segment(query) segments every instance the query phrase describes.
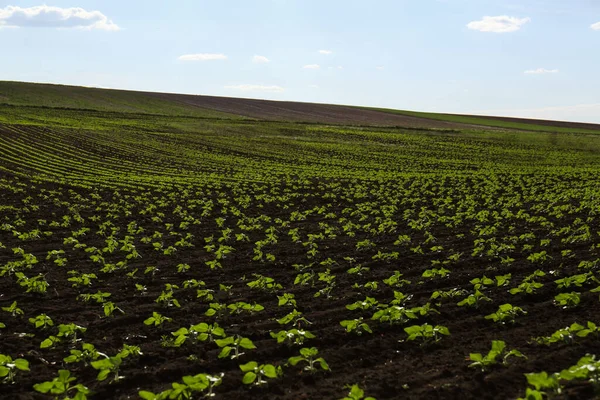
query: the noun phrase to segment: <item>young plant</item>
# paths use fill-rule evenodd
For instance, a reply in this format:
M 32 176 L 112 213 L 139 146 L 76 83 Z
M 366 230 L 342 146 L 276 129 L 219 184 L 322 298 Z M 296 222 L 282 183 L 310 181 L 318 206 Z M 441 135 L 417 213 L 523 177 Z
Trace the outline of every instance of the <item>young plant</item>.
M 480 353 L 470 353 L 468 360 L 473 361 L 468 367 L 475 368 L 480 368 L 482 372 L 499 363 L 499 358 L 501 359 L 502 365 L 507 366 L 508 364 L 508 358 L 512 356 L 526 358 L 521 352 L 515 349 L 508 351 L 506 349 L 505 341 L 500 341 L 494 340 L 492 343 L 492 348 L 485 356 Z
M 119 375 L 119 370 L 123 360 L 121 355 L 116 355 L 118 356 L 109 357 L 94 361 L 91 362 L 91 366 L 95 369 L 100 371 L 97 376 L 97 381 L 103 381 L 107 379 L 111 374 L 113 375 L 111 383 L 117 382 L 125 377 Z
M 449 275 L 451 271 L 447 269 L 442 267 L 443 268 L 436 269 L 436 268 L 425 270 L 422 275 L 423 278 L 428 278 L 432 279 L 439 278 L 437 277 L 443 278 Z
M 360 388 L 358 384 L 353 384 L 355 385 L 347 385 L 346 388 L 349 389 L 349 393 L 343 398 L 340 400 L 377 400 L 373 397 L 365 397 L 364 390 Z
M 214 342 L 221 348 L 221 352 L 219 353 L 218 358 L 224 358 L 229 356 L 231 359 L 235 359 L 245 354 L 246 353 L 240 352 L 240 349 L 255 349 L 256 347 L 250 339 L 246 338 L 245 338 L 238 335 L 234 336 L 230 336 L 223 339 L 218 339 Z
M 156 312 L 153 312 L 153 315 L 145 320 L 144 319 L 144 324 L 147 325 L 153 325 L 156 327 L 161 326 L 164 322 L 168 322 L 172 321 L 172 318 L 166 317 Z
M 29 318 L 29 322 L 34 325 L 36 329 L 46 329 L 55 325 L 53 321 L 50 317 L 45 314 L 41 313 L 43 314 L 40 314 L 35 317 Z
M 288 305 L 294 308 L 296 308 L 297 304 L 296 305 L 295 294 L 285 293 L 281 296 L 278 296 L 278 306 L 288 306 Z
M 17 301 L 14 301 L 11 305 L 6 307 L 2 307 L 2 310 L 11 314 L 12 317 L 15 317 L 20 316 L 24 314 L 23 310 L 18 307 L 17 305 Z
M 304 370 L 313 373 L 318 371 L 316 365 L 318 364 L 322 370 L 329 371 L 330 369 L 327 363 L 322 357 L 318 357 L 318 349 L 314 347 L 309 348 L 304 348 L 300 349 L 300 356 L 289 357 L 288 361 L 290 365 L 294 366 L 301 362 L 304 362 L 308 364 L 302 369 Z
M 111 317 L 112 317 L 114 312 L 117 311 L 122 314 L 126 314 L 125 313 L 121 308 L 117 306 L 112 302 L 107 302 L 103 304 L 103 311 L 106 318 Z
M 512 305 L 508 303 L 500 306 L 497 312 L 485 316 L 485 319 L 489 319 L 494 322 L 499 323 L 503 325 L 516 323 L 516 317 L 519 315 L 523 315 L 528 313 L 520 307 Z
M 351 320 L 344 320 L 340 322 L 340 325 L 345 328 L 347 333 L 353 332 L 359 336 L 363 334 L 364 332 L 373 333 L 371 329 L 368 324 L 363 322 L 363 317 L 357 319 Z
M 491 302 L 492 301 L 489 297 L 485 296 L 482 292 L 477 289 L 476 289 L 474 293 L 471 294 L 461 301 L 456 304 L 459 306 L 466 306 L 474 308 L 479 308 L 479 307 L 483 301 Z
M 59 395 L 66 395 L 65 399 L 82 400 L 86 400 L 88 395 L 92 393 L 88 388 L 81 384 L 72 384 L 77 379 L 72 376 L 70 370 L 58 370 L 58 376 L 51 381 L 36 384 L 33 386 L 36 391 L 41 393 L 54 395 L 57 400 Z M 74 392 L 74 394 L 70 393 Z
M 580 294 L 576 292 L 569 293 L 562 293 L 555 296 L 554 300 L 554 304 L 564 309 L 569 309 L 574 308 L 578 306 L 581 300 Z
M 222 384 L 223 373 L 216 375 L 200 374 L 193 376 L 184 376 L 182 379 L 183 383 L 176 382 L 172 383 L 172 388 L 156 394 L 148 391 L 139 391 L 138 394 L 143 400 L 156 400 L 179 399 L 189 399 L 196 398 L 195 395 L 204 394 L 204 397 L 215 397 L 214 388 Z
M 432 343 L 436 343 L 440 341 L 444 335 L 449 337 L 450 333 L 447 327 L 438 325 L 434 326 L 426 323 L 422 325 L 415 325 L 405 328 L 404 329 L 408 336 L 406 340 L 409 341 L 421 341 L 421 346 L 426 346 Z
M 211 325 L 206 323 L 201 323 L 194 325 L 189 328 L 190 333 L 194 335 L 198 341 L 206 341 L 213 342 L 215 339 L 215 337 L 226 337 L 224 329 L 220 327 L 217 323 Z
M 243 364 L 239 366 L 241 370 L 244 374 L 242 381 L 246 385 L 252 384 L 256 386 L 260 386 L 268 383 L 265 378 L 275 379 L 283 374 L 281 367 L 276 367 L 271 364 L 263 364 L 259 365 L 256 361 L 250 361 L 249 363 Z
M 290 345 L 303 345 L 306 339 L 312 339 L 316 337 L 310 332 L 305 330 L 295 329 L 286 330 L 282 330 L 276 333 L 274 332 L 270 332 L 270 336 L 275 339 L 276 339 L 278 344 L 284 343 L 285 342 Z
M 18 358 L 13 360 L 9 355 L 0 354 L 0 379 L 2 379 L 2 382 L 11 384 L 15 383 L 15 379 L 18 371 L 29 371 L 29 363 L 26 359 Z
M 295 309 L 293 309 L 290 313 L 281 318 L 276 321 L 281 325 L 291 324 L 299 326 L 302 324 L 310 325 L 312 323 L 304 317 L 303 318 L 302 312 L 300 312 Z
M 74 349 L 70 350 L 70 356 L 64 358 L 64 363 L 70 363 L 83 362 L 86 367 L 91 361 L 95 361 L 101 357 L 108 357 L 105 354 L 98 352 L 93 344 L 87 343 L 82 343 L 81 350 Z

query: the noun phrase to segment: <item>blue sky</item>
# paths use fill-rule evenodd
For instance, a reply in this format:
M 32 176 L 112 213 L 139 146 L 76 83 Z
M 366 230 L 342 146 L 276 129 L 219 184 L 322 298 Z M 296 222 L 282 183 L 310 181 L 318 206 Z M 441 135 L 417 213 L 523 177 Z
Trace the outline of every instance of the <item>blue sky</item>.
M 600 0 L 369 0 L 233 0 L 123 1 L 59 0 L 48 2 L 0 0 L 0 79 L 69 84 L 141 90 L 375 106 L 422 111 L 488 114 L 596 122 L 600 121 Z

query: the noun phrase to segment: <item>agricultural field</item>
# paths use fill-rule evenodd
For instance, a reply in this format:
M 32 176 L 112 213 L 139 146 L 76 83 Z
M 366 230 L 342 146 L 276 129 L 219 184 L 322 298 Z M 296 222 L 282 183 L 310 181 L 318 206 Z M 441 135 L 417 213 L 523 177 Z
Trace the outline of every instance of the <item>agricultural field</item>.
M 50 93 L 43 104 L 33 105 L 35 96 L 14 101 L 15 88 L 0 95 L 0 399 L 198 399 L 211 396 L 217 399 L 591 399 L 600 388 L 600 136 L 589 127 L 580 132 L 492 129 L 471 125 L 467 128 L 361 126 L 254 119 L 239 113 L 169 102 L 160 113 L 162 97 L 151 103 L 121 92 L 113 103 L 108 92 L 87 90 L 72 103 Z

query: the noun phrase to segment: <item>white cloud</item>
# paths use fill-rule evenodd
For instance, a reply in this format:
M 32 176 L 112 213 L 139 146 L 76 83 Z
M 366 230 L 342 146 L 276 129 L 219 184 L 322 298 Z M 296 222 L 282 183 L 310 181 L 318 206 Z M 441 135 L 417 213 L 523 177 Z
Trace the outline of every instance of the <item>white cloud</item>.
M 484 16 L 482 20 L 470 22 L 467 26 L 470 29 L 484 32 L 505 33 L 517 31 L 525 24 L 531 21 L 530 17 L 522 18 L 503 16 Z
M 263 92 L 280 93 L 285 91 L 285 88 L 278 86 L 273 85 L 269 86 L 262 85 L 246 84 L 242 84 L 240 85 L 231 85 L 225 86 L 225 89 L 243 91 L 248 92 L 252 91 L 257 92 Z
M 205 53 L 200 53 L 198 54 L 189 54 L 178 57 L 179 60 L 184 61 L 203 61 L 222 60 L 226 60 L 227 56 L 223 54 Z
M 383 66 L 377 66 L 376 69 L 379 70 L 383 70 L 386 68 Z
M 320 50 L 318 52 L 321 54 L 326 55 L 330 55 L 334 52 L 330 50 Z
M 258 55 L 254 55 L 253 60 L 254 63 L 259 63 L 257 64 L 265 63 L 269 63 L 270 61 L 267 57 Z
M 82 8 L 63 8 L 44 5 L 26 8 L 22 8 L 17 6 L 8 6 L 4 8 L 0 8 L 0 28 L 5 27 L 19 28 L 17 27 L 67 28 L 94 29 L 110 31 L 117 31 L 121 29 L 106 16 L 98 11 L 87 11 Z
M 319 89 L 319 85 L 313 84 L 309 85 L 310 88 Z
M 306 65 L 302 68 L 307 69 L 320 69 L 320 65 L 316 64 L 308 64 L 310 65 Z
M 554 69 L 550 70 L 543 68 L 537 68 L 539 69 L 527 70 L 523 72 L 526 74 L 549 74 L 558 73 L 559 71 L 558 69 Z
M 596 22 L 598 23 L 595 23 L 591 25 L 591 29 L 596 30 L 600 30 L 600 22 Z

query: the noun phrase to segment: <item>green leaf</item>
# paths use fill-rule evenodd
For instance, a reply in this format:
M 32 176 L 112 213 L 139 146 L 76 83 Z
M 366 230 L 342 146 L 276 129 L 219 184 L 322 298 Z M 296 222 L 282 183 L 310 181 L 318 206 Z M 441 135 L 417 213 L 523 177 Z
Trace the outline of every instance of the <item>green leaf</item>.
M 4 366 L 0 366 L 0 377 L 4 377 L 8 375 L 10 371 L 10 369 Z
M 469 359 L 472 361 L 476 362 L 480 362 L 484 359 L 483 358 L 482 354 L 478 353 L 472 353 L 469 355 Z
M 299 362 L 305 360 L 304 357 L 300 356 L 296 356 L 294 357 L 290 357 L 288 360 L 289 364 L 293 366 L 297 365 Z
M 325 370 L 330 370 L 329 366 L 323 358 L 319 358 L 314 361 L 320 363 L 322 369 Z
M 251 372 L 247 372 L 243 377 L 243 383 L 246 384 L 250 384 L 254 382 L 256 380 L 257 376 L 255 372 L 249 371 Z
M 255 349 L 256 347 L 250 339 L 246 338 L 242 338 L 239 343 L 239 346 L 246 349 Z
M 233 349 L 232 347 L 226 346 L 224 347 L 223 347 L 219 355 L 218 354 L 218 358 L 224 358 L 228 356 L 231 352 Z
M 272 378 L 274 379 L 278 377 L 278 375 L 277 368 L 274 366 L 270 364 L 266 364 L 268 365 L 264 365 L 263 370 L 264 375 L 267 377 Z
M 257 362 L 253 361 L 248 362 L 248 363 L 240 365 L 239 368 L 240 368 L 242 372 L 247 372 L 255 370 L 258 366 Z
M 34 386 L 33 386 L 36 391 L 43 393 L 48 393 L 54 386 L 55 385 L 51 382 L 44 382 L 42 383 L 34 384 Z
M 28 361 L 24 359 L 19 358 L 15 360 L 14 361 L 15 367 L 20 370 L 25 371 L 29 371 L 29 363 Z
M 111 371 L 108 369 L 104 369 L 100 371 L 97 377 L 98 382 L 99 381 L 103 381 L 106 380 L 109 375 Z

